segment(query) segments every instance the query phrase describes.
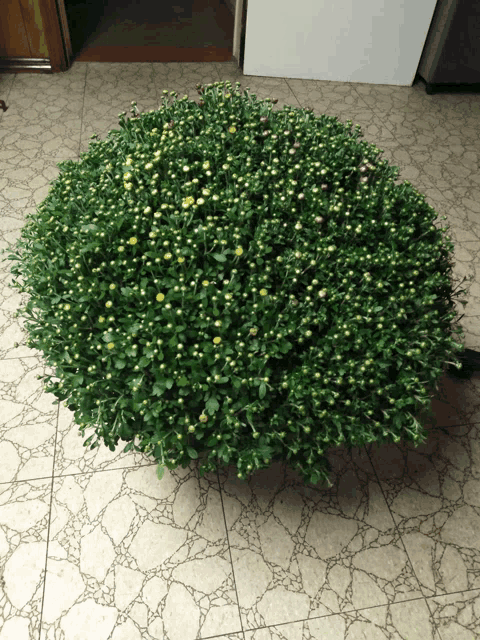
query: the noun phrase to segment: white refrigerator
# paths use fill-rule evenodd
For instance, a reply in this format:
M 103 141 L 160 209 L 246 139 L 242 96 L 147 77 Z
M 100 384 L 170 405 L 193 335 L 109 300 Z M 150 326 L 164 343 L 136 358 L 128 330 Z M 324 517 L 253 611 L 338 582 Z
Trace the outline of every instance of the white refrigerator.
M 243 71 L 245 75 L 311 79 L 361 83 L 412 86 L 436 5 L 436 0 L 248 0 Z

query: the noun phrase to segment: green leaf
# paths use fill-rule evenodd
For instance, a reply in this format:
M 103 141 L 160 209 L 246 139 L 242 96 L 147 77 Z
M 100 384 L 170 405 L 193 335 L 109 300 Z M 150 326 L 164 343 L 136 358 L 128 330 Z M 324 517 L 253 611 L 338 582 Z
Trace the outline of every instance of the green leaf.
M 129 451 L 133 448 L 134 444 L 133 442 L 129 442 L 125 447 L 123 451 L 125 453 Z
M 172 379 L 168 379 L 165 381 L 165 385 L 167 389 L 171 389 L 173 387 L 174 381 Z
M 193 459 L 197 459 L 198 457 L 198 453 L 195 449 L 191 447 L 187 447 L 187 452 L 190 458 Z
M 220 406 L 216 398 L 212 397 L 206 402 L 206 407 L 209 414 L 209 415 L 213 415 L 219 408 Z
M 178 380 L 177 381 L 177 386 L 182 387 L 186 386 L 189 384 L 188 379 L 184 376 L 183 376 Z
M 166 468 L 159 464 L 157 467 L 157 472 L 156 470 L 157 477 L 160 481 L 162 479 Z
M 285 354 L 286 353 L 289 351 L 292 346 L 292 345 L 290 342 L 286 341 L 280 346 L 280 351 Z
M 138 334 L 138 333 L 141 329 L 142 328 L 140 324 L 136 323 L 137 324 L 130 325 L 127 329 L 127 333 L 132 334 Z
M 226 260 L 226 256 L 223 254 L 213 253 L 215 254 L 212 254 L 215 259 L 220 262 L 225 262 Z
M 83 382 L 84 378 L 83 374 L 80 373 L 73 376 L 72 380 L 74 387 L 80 386 Z
M 165 391 L 165 382 L 156 382 L 153 387 L 152 391 L 153 395 L 160 396 L 161 394 L 162 396 Z
M 265 397 L 266 393 L 266 386 L 265 382 L 263 382 L 260 384 L 259 391 L 259 395 L 260 399 L 263 399 Z
M 115 361 L 115 367 L 118 369 L 122 369 L 126 366 L 126 362 L 123 360 L 119 359 Z

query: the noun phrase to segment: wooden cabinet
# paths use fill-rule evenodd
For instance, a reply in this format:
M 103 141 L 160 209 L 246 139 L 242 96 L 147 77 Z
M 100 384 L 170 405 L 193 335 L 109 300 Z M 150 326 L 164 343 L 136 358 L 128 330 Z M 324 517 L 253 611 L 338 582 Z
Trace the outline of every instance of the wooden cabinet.
M 20 71 L 41 72 L 63 71 L 68 63 L 63 46 L 63 40 L 61 34 L 60 19 L 55 0 L 0 0 L 0 72 L 16 72 Z

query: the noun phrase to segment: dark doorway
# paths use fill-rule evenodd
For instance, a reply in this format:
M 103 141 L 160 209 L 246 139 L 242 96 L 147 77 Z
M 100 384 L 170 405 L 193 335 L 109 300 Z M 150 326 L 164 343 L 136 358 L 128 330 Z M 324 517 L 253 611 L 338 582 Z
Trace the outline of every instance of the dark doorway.
M 141 62 L 148 61 L 167 62 L 182 61 L 186 62 L 223 61 L 232 59 L 234 17 L 224 0 L 138 0 L 80 0 L 65 0 L 65 4 L 73 50 L 73 58 L 78 61 L 125 62 Z

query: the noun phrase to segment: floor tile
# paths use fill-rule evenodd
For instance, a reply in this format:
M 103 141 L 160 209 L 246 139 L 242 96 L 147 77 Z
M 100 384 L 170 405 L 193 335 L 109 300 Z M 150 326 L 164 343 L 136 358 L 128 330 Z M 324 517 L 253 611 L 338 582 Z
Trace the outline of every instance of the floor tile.
M 285 79 L 256 76 L 246 76 L 232 63 L 216 63 L 221 82 L 229 80 L 233 86 L 237 81 L 241 84 L 240 89 L 243 93 L 248 87 L 250 95 L 255 95 L 258 100 L 265 100 L 268 98 L 278 101 L 273 105 L 273 110 L 281 110 L 285 106 L 292 106 L 298 108 L 301 106 L 298 100 Z
M 8 110 L 4 113 L 3 124 L 10 126 L 22 121 L 32 125 L 41 120 L 51 120 L 54 124 L 64 120 L 69 121 L 80 116 L 82 110 L 87 68 L 85 63 L 75 63 L 67 72 L 52 74 L 36 74 L 21 73 L 15 74 L 15 78 L 8 96 Z
M 426 429 L 450 427 L 458 425 L 473 424 L 480 421 L 480 381 L 477 375 L 468 380 L 458 379 L 445 373 L 438 382 L 437 389 L 432 393 L 431 413 L 427 409 L 419 414 Z
M 9 218 L 13 217 L 23 221 L 28 214 L 35 213 L 38 206 L 46 197 L 53 181 L 57 178 L 60 173 L 58 163 L 68 159 L 75 159 L 77 156 L 80 138 L 79 133 L 69 154 L 64 155 L 59 151 L 56 157 L 45 156 L 41 154 L 34 158 L 22 152 L 16 153 L 11 150 L 6 151 L 7 158 L 0 158 L 0 205 L 2 213 L 2 217 Z M 0 232 L 10 231 L 11 224 L 8 219 L 3 221 L 0 227 Z
M 450 186 L 458 185 L 466 187 L 472 184 L 480 186 L 479 170 L 480 148 L 470 142 L 478 136 L 479 131 L 474 129 L 469 130 L 463 129 L 462 135 L 456 134 L 462 128 L 456 125 L 449 119 L 444 117 L 437 111 L 426 111 L 422 107 L 407 113 L 401 108 L 391 112 L 384 112 L 375 107 L 374 112 L 391 132 L 402 146 L 407 147 L 415 163 L 421 165 L 425 173 L 432 179 Z M 450 135 L 450 131 L 456 132 Z
M 465 336 L 464 343 L 465 347 L 475 351 L 480 352 L 480 316 L 476 315 L 477 316 L 467 316 L 462 319 L 461 323 L 463 328 L 465 332 Z
M 55 396 L 45 393 L 41 380 L 37 380 L 37 376 L 45 374 L 46 368 L 37 357 L 0 360 L 0 458 L 3 462 L 0 466 L 0 483 L 48 477 L 52 475 L 58 407 L 53 404 Z
M 332 82 L 312 80 L 289 80 L 285 80 L 301 106 L 313 108 L 317 116 L 324 114 L 337 117 L 341 122 L 352 121 L 353 125 L 360 125 L 362 134 L 361 138 L 374 145 L 382 151 L 381 159 L 385 159 L 392 165 L 397 166 L 400 170 L 397 182 L 410 181 L 421 193 L 424 184 L 430 184 L 428 177 L 414 161 L 409 148 L 400 144 L 386 124 L 375 113 L 358 94 L 355 89 L 356 85 L 349 83 Z
M 427 442 L 415 449 L 409 444 L 371 446 L 370 454 L 383 491 L 425 596 L 438 595 L 480 587 L 480 503 L 479 499 L 480 475 L 479 425 L 430 430 Z
M 244 630 L 261 626 L 285 623 L 307 618 L 420 597 L 420 589 L 366 454 L 351 456 L 340 449 L 330 455 L 333 467 L 331 489 L 317 489 L 303 485 L 297 475 L 279 464 L 273 465 L 267 470 L 254 474 L 248 483 L 238 480 L 234 470 L 220 476 L 222 496 Z
M 70 115 L 62 114 L 46 114 L 36 118 L 26 118 L 22 116 L 15 117 L 12 112 L 9 121 L 3 120 L 4 126 L 8 127 L 9 133 L 3 136 L 2 143 L 9 151 L 8 163 L 2 161 L 2 174 L 8 178 L 8 168 L 19 168 L 30 166 L 25 162 L 25 158 L 31 162 L 35 160 L 50 160 L 52 164 L 73 157 L 77 154 L 80 137 L 81 119 L 81 104 L 78 113 Z M 9 109 L 6 114 L 10 113 Z
M 159 98 L 161 98 L 163 90 L 173 91 L 177 91 L 180 97 L 185 93 L 192 91 L 197 95 L 196 85 L 217 82 L 221 79 L 217 70 L 219 63 L 198 63 L 194 62 L 188 63 L 152 63 L 155 85 L 157 87 Z
M 114 629 L 119 637 L 179 640 L 242 632 L 217 478 L 200 478 L 194 470 L 181 477 L 167 471 L 160 482 L 153 466 L 132 470 L 126 469 L 84 474 L 55 479 L 42 624 L 45 639 L 58 638 L 63 631 L 65 640 L 77 638 L 108 638 Z
M 155 464 L 155 458 L 133 451 L 122 453 L 128 442 L 120 440 L 115 451 L 111 451 L 102 441 L 99 447 L 92 449 L 82 446 L 88 437 L 94 434 L 94 429 L 87 429 L 83 437 L 74 421 L 74 414 L 61 402 L 59 409 L 58 431 L 56 442 L 54 476 L 66 475 L 93 471 L 150 465 Z
M 48 525 L 51 494 L 51 479 L 47 480 L 35 480 L 0 485 L 0 637 L 10 640 L 31 640 L 38 637 L 39 633 L 46 561 Z
M 80 149 L 80 153 L 87 152 L 92 141 L 92 136 L 96 135 L 99 140 L 104 140 L 110 130 L 120 130 L 119 113 L 126 112 L 128 118 L 132 117 L 131 109 L 133 101 L 137 102 L 138 113 L 144 113 L 149 111 L 158 109 L 158 102 L 156 98 L 149 97 L 145 98 L 141 97 L 138 93 L 133 93 L 127 94 L 122 92 L 122 98 L 112 102 L 117 103 L 112 108 L 109 103 L 91 98 L 85 112 L 82 123 L 82 127 Z
M 91 136 L 96 133 L 102 140 L 111 129 L 119 129 L 119 114 L 124 111 L 131 117 L 131 104 L 134 100 L 140 113 L 158 108 L 159 101 L 154 78 L 154 71 L 151 63 L 98 63 L 90 62 L 88 66 L 85 89 L 85 98 L 82 116 L 82 123 L 80 153 L 88 150 Z
M 245 640 L 442 640 L 436 630 L 435 625 L 424 599 L 382 606 L 354 612 L 335 615 L 281 625 L 245 632 Z
M 93 98 L 113 109 L 116 102 L 125 101 L 124 96 L 134 94 L 139 101 L 146 98 L 151 99 L 157 99 L 156 87 L 154 79 L 155 75 L 152 63 L 93 63 L 88 63 L 85 90 L 85 103 L 86 115 L 90 112 L 90 104 Z
M 288 85 L 302 107 L 315 107 L 319 110 L 328 115 L 345 115 L 345 119 L 352 118 L 355 112 L 369 110 L 367 104 L 355 90 L 355 85 L 351 83 L 347 83 L 331 81 L 292 79 L 285 79 Z
M 12 86 L 15 79 L 15 74 L 7 73 L 0 73 L 0 89 L 1 99 L 5 101 L 7 107 L 9 106 L 8 101 L 8 97 Z M 4 112 L 0 109 L 0 119 Z
M 430 609 L 434 622 L 438 629 L 441 640 L 475 640 L 480 637 L 480 590 L 473 590 L 468 592 L 458 593 L 436 597 L 428 598 L 427 603 Z

